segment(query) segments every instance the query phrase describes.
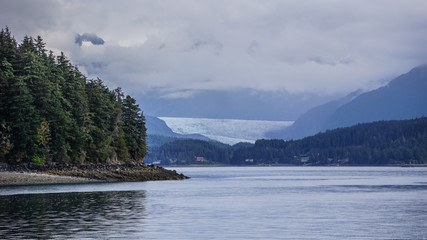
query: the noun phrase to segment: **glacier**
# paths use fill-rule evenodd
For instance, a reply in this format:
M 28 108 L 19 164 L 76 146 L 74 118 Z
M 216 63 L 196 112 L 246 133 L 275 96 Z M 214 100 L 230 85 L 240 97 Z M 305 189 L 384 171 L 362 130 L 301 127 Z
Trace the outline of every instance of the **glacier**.
M 267 138 L 266 133 L 272 131 L 285 128 L 293 124 L 293 121 L 278 121 L 256 120 L 226 119 L 196 118 L 161 117 L 158 117 L 166 123 L 168 127 L 172 129 L 173 132 L 181 134 L 201 134 L 213 140 L 232 145 L 241 142 L 246 142 L 253 143 L 258 139 L 263 139 Z

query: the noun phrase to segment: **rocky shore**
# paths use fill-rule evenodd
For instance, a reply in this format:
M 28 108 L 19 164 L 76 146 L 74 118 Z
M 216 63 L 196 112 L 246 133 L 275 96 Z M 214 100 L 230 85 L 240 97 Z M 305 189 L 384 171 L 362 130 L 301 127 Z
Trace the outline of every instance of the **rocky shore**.
M 144 181 L 167 180 L 178 180 L 187 179 L 188 177 L 173 170 L 168 170 L 161 167 L 151 165 L 147 165 L 143 163 L 137 163 L 133 164 L 86 164 L 79 165 L 65 164 L 50 164 L 42 166 L 34 164 L 28 164 L 8 165 L 6 164 L 0 165 L 0 185 L 16 185 L 39 184 L 66 183 L 101 182 L 127 182 Z

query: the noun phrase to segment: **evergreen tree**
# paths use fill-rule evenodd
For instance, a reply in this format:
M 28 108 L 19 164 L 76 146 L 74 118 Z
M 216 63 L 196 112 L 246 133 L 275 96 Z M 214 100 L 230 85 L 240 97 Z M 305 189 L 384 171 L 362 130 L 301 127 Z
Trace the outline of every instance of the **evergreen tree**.
M 145 119 L 139 107 L 140 106 L 136 104 L 136 100 L 128 95 L 123 101 L 123 120 L 124 124 L 123 128 L 125 136 L 126 143 L 128 147 L 131 158 L 137 161 L 141 161 L 147 155 L 146 138 L 146 134 Z
M 115 96 L 115 115 L 116 117 L 113 124 L 113 131 L 112 133 L 114 150 L 115 150 L 112 154 L 110 158 L 113 162 L 121 161 L 122 162 L 130 162 L 129 150 L 126 144 L 123 127 L 124 126 L 123 115 L 123 100 L 124 94 L 120 88 L 116 88 L 113 92 Z
M 5 59 L 2 63 L 2 68 L 9 81 L 9 91 L 10 97 L 7 103 L 8 118 L 6 123 L 10 126 L 12 131 L 11 140 L 13 147 L 10 152 L 12 156 L 10 159 L 11 162 L 19 162 L 32 159 L 33 155 L 37 153 L 35 148 L 36 140 L 36 128 L 37 124 L 35 118 L 36 113 L 33 99 L 23 77 L 14 77 L 13 70 L 11 65 Z
M 114 150 L 112 144 L 112 140 L 113 124 L 116 112 L 114 107 L 115 103 L 115 95 L 109 91 L 107 87 L 103 83 L 99 78 L 95 80 L 89 80 L 86 86 L 86 91 L 88 96 L 89 110 L 91 114 L 90 138 L 89 142 L 88 157 L 93 161 L 106 163 L 108 161 Z
M 36 40 L 35 39 L 35 43 L 36 51 L 37 55 L 44 59 L 48 58 L 47 57 L 45 46 L 46 44 L 44 43 L 42 38 L 40 37 L 42 36 L 38 36 Z
M 61 55 L 57 58 L 58 62 L 56 71 L 52 73 L 52 77 L 62 91 L 64 99 L 62 103 L 62 106 L 69 116 L 68 127 L 68 144 L 70 147 L 71 162 L 85 162 L 85 157 L 84 142 L 86 142 L 89 137 L 89 129 L 90 121 L 88 105 L 88 101 L 86 93 L 86 78 L 78 71 L 77 67 L 71 65 L 62 52 Z
M 17 57 L 17 44 L 16 40 L 12 37 L 11 33 L 7 27 L 6 28 L 1 30 L 0 35 L 0 62 L 4 59 L 6 59 L 9 63 L 14 64 L 15 64 Z

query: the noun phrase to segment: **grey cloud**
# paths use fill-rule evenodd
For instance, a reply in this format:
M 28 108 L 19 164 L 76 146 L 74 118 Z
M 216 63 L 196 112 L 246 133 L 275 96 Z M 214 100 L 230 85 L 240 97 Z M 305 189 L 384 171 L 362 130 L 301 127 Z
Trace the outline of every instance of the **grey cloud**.
M 38 0 L 32 1 L 14 0 L 16 1 L 0 1 L 0 18 L 1 28 L 3 28 L 7 25 L 19 42 L 26 35 L 36 35 L 34 34 L 42 35 L 41 33 L 43 30 L 46 34 L 46 30 L 50 31 L 58 27 L 62 24 L 62 12 L 63 5 L 59 2 L 55 0 L 50 0 L 42 1 Z
M 257 0 L 246 1 L 236 0 L 137 1 L 128 0 L 123 3 L 111 0 L 75 1 L 54 1 L 45 9 L 37 6 L 37 1 L 0 1 L 0 22 L 10 28 L 20 41 L 24 35 L 41 35 L 47 43 L 47 47 L 64 51 L 74 63 L 93 77 L 99 76 L 113 86 L 122 86 L 124 90 L 137 93 L 162 90 L 165 97 L 186 97 L 198 91 L 248 88 L 260 91 L 286 91 L 292 93 L 335 94 L 345 94 L 359 88 L 368 89 L 383 84 L 385 79 L 391 79 L 417 65 L 427 62 L 427 29 L 426 0 L 403 1 L 399 0 L 299 1 L 273 0 L 269 1 Z M 79 47 L 85 37 L 90 42 L 96 36 L 72 35 L 77 32 L 95 33 L 108 40 L 108 44 L 85 48 Z M 34 5 L 34 12 L 29 13 L 24 6 Z
M 80 46 L 82 46 L 82 43 L 86 41 L 89 42 L 90 42 L 94 45 L 102 45 L 106 42 L 101 38 L 96 35 L 97 34 L 87 33 L 83 33 L 82 35 L 78 34 L 76 34 L 75 41 L 75 43 L 79 45 Z
M 314 62 L 318 64 L 325 65 L 336 66 L 340 64 L 349 64 L 353 63 L 353 61 L 351 57 L 347 57 L 334 61 L 326 60 L 319 56 L 318 56 L 311 58 L 308 60 Z

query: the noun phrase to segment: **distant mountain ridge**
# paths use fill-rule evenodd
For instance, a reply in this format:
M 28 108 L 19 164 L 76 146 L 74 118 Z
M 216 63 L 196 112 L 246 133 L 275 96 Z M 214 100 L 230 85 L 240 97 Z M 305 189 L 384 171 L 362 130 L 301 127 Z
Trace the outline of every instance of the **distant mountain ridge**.
M 275 139 L 281 138 L 282 139 L 299 139 L 304 137 L 313 135 L 321 131 L 324 123 L 338 108 L 354 99 L 362 93 L 362 90 L 357 90 L 342 98 L 337 100 L 326 103 L 311 109 L 307 112 L 303 114 L 290 126 L 281 130 L 268 132 L 266 135 L 268 138 Z
M 383 120 L 404 120 L 423 116 L 427 116 L 427 64 L 415 68 L 393 80 L 387 85 L 378 89 L 362 94 L 353 100 L 337 109 L 327 120 L 324 125 L 324 129 L 329 129 L 350 126 L 355 124 Z
M 164 121 L 156 117 L 147 115 L 145 117 L 146 121 L 147 133 L 147 135 L 154 135 L 171 136 L 169 137 L 175 136 L 175 133 L 168 127 Z
M 146 121 L 147 135 L 157 135 L 176 138 L 185 138 L 202 140 L 211 141 L 209 138 L 199 134 L 179 134 L 172 131 L 163 120 L 153 116 L 146 115 L 145 117 Z
M 372 91 L 360 94 L 356 92 L 342 99 L 324 104 L 317 107 L 313 108 L 298 118 L 293 125 L 280 131 L 270 132 L 268 136 L 273 138 L 290 139 L 300 139 L 317 133 L 329 129 L 351 126 L 360 123 L 364 123 L 385 120 L 403 120 L 425 116 L 427 116 L 427 64 L 415 68 L 391 81 L 385 86 Z

